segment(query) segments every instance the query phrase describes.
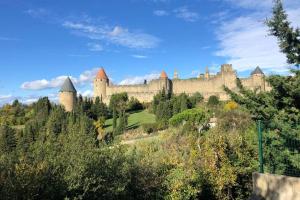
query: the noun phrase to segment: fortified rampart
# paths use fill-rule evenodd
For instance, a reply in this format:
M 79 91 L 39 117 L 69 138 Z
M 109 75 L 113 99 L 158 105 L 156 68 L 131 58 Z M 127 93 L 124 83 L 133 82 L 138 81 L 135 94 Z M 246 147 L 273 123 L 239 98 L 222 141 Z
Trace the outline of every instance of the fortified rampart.
M 111 96 L 117 93 L 126 92 L 129 97 L 135 97 L 141 102 L 150 102 L 157 93 L 164 89 L 175 94 L 185 93 L 191 95 L 197 92 L 201 93 L 207 100 L 209 96 L 216 95 L 222 100 L 228 100 L 228 95 L 224 92 L 223 87 L 224 85 L 233 90 L 237 90 L 236 81 L 237 76 L 235 71 L 233 70 L 232 65 L 225 64 L 221 66 L 221 70 L 215 75 L 211 75 L 207 69 L 205 74 L 203 74 L 196 78 L 186 79 L 179 79 L 177 71 L 174 73 L 174 77 L 171 81 L 163 70 L 159 79 L 153 80 L 148 83 L 133 85 L 115 85 L 111 84 L 103 68 L 100 69 L 94 81 L 94 97 L 99 97 L 103 102 L 108 103 Z M 264 91 L 270 88 L 266 85 L 265 76 L 259 67 L 258 67 L 252 72 L 250 77 L 241 79 L 242 84 L 247 88 L 252 89 L 258 89 Z
M 152 80 L 148 82 L 145 80 L 144 84 L 128 85 L 113 85 L 110 81 L 103 68 L 100 69 L 94 80 L 94 98 L 99 97 L 104 103 L 108 104 L 111 96 L 117 93 L 126 92 L 129 97 L 133 97 L 137 99 L 141 102 L 151 102 L 156 94 L 163 90 L 176 94 L 184 93 L 191 95 L 197 92 L 201 93 L 206 100 L 213 95 L 219 96 L 220 100 L 228 100 L 229 96 L 225 92 L 223 88 L 226 86 L 235 92 L 237 89 L 236 81 L 237 77 L 236 71 L 233 70 L 232 65 L 226 64 L 221 66 L 221 70 L 215 75 L 210 74 L 207 67 L 205 74 L 201 74 L 197 77 L 188 79 L 180 79 L 177 72 L 175 70 L 174 76 L 172 80 L 168 78 L 167 74 L 163 71 L 158 79 Z M 245 87 L 252 90 L 257 89 L 263 91 L 267 91 L 271 89 L 265 80 L 265 76 L 261 69 L 257 67 L 248 78 L 241 78 L 240 80 Z M 67 111 L 72 111 L 76 102 L 76 91 L 70 79 L 68 78 L 63 85 L 60 91 L 60 103 L 65 107 Z

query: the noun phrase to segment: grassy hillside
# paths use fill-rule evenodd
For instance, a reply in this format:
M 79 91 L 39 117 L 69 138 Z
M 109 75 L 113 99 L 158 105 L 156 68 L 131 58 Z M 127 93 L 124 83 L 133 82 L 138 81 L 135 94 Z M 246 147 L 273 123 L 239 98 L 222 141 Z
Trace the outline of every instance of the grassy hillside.
M 155 122 L 155 115 L 154 115 L 150 113 L 146 110 L 140 110 L 142 111 L 137 111 L 129 114 L 128 123 L 127 129 L 133 129 L 137 128 L 143 124 L 147 123 L 151 123 Z M 106 131 L 112 131 L 112 119 L 108 119 L 105 124 L 106 128 L 105 126 Z

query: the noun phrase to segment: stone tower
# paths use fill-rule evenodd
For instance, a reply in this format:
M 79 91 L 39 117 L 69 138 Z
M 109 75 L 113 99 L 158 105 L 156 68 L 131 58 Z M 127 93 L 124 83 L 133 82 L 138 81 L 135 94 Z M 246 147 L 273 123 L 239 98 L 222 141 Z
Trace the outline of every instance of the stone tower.
M 206 67 L 205 78 L 205 79 L 209 79 L 210 77 L 209 71 L 208 67 Z
M 174 73 L 173 79 L 178 79 L 179 78 L 177 70 L 175 70 Z
M 253 84 L 254 89 L 259 89 L 263 91 L 265 90 L 265 76 L 261 69 L 259 68 L 261 67 L 256 67 L 254 71 L 251 74 L 252 82 L 252 86 Z
M 59 103 L 64 107 L 67 112 L 69 112 L 73 111 L 74 108 L 76 103 L 77 92 L 70 78 L 68 77 L 63 84 L 60 90 L 59 97 Z
M 106 89 L 109 83 L 109 80 L 106 74 L 104 69 L 102 67 L 98 72 L 95 79 L 94 80 L 94 97 L 99 97 L 101 101 L 103 101 L 105 100 L 107 96 L 106 95 Z
M 165 71 L 162 71 L 160 77 L 159 82 L 160 80 L 160 89 L 162 90 L 164 88 L 166 92 L 171 92 L 169 91 L 170 89 L 170 85 L 168 77 Z

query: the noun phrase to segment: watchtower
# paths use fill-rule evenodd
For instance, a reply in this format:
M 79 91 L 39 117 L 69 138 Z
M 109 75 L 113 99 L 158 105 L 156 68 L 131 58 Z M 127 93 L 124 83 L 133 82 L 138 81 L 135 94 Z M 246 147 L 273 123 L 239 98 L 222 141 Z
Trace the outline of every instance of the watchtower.
M 63 105 L 66 111 L 69 112 L 73 111 L 74 107 L 75 107 L 76 101 L 77 92 L 70 78 L 68 76 L 67 78 L 63 84 L 60 90 L 59 97 L 59 101 L 61 105 Z

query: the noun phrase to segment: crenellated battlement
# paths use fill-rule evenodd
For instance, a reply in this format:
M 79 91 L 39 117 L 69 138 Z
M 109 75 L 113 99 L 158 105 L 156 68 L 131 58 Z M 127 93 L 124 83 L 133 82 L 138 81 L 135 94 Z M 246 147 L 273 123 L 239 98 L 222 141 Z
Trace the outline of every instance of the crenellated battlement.
M 198 77 L 186 79 L 180 79 L 177 71 L 174 72 L 174 79 L 169 79 L 167 74 L 163 71 L 158 79 L 152 80 L 148 82 L 145 80 L 144 84 L 128 85 L 115 85 L 111 84 L 108 77 L 105 72 L 104 68 L 101 68 L 94 79 L 94 98 L 99 97 L 103 102 L 108 104 L 111 96 L 117 93 L 125 92 L 129 95 L 127 96 L 136 98 L 141 102 L 151 102 L 156 94 L 163 90 L 176 94 L 187 93 L 185 94 L 191 95 L 197 92 L 201 93 L 206 100 L 210 96 L 215 95 L 219 96 L 220 100 L 228 100 L 229 98 L 223 89 L 223 85 L 233 90 L 237 89 L 236 83 L 237 75 L 231 64 L 223 64 L 217 74 L 210 74 L 208 66 L 206 68 L 205 73 L 199 75 Z M 265 80 L 265 76 L 261 69 L 257 66 L 253 71 L 248 78 L 242 78 L 241 81 L 244 86 L 249 89 L 258 89 L 262 91 L 271 90 Z M 68 92 L 66 88 L 70 89 L 72 85 L 71 80 L 68 79 L 61 93 L 60 103 L 64 105 L 68 110 L 72 110 L 76 93 L 75 91 Z

